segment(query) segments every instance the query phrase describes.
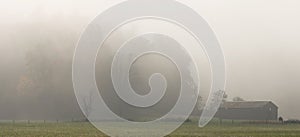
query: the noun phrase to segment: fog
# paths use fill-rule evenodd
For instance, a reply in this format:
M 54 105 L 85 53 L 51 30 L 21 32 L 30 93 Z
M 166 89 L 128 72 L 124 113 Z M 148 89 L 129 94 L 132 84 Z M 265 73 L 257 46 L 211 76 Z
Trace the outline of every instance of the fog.
M 0 93 L 0 119 L 62 119 L 81 118 L 82 114 L 76 101 L 72 86 L 72 57 L 81 33 L 88 24 L 94 17 L 108 6 L 118 2 L 118 0 L 106 1 L 94 1 L 46 0 L 42 1 L 34 0 L 23 1 L 19 0 L 1 1 L 0 8 Z M 279 106 L 279 114 L 285 118 L 300 118 L 299 98 L 300 94 L 300 47 L 300 2 L 296 0 L 262 0 L 241 1 L 235 0 L 183 1 L 201 14 L 209 23 L 217 35 L 225 54 L 227 70 L 227 77 L 226 92 L 229 96 L 228 100 L 239 95 L 246 100 L 270 100 Z M 209 73 L 200 76 L 204 83 L 200 90 L 206 94 L 209 90 Z M 204 60 L 203 73 L 207 73 L 207 67 Z M 133 27 L 133 31 L 138 28 Z

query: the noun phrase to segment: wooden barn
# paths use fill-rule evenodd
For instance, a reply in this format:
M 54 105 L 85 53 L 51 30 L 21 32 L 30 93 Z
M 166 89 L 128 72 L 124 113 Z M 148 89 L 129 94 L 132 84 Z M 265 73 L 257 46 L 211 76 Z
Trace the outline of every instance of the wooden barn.
M 278 116 L 278 108 L 273 102 L 269 101 L 243 101 L 241 102 L 226 102 L 222 103 L 218 111 L 215 116 L 216 117 L 221 119 L 240 120 L 277 120 Z

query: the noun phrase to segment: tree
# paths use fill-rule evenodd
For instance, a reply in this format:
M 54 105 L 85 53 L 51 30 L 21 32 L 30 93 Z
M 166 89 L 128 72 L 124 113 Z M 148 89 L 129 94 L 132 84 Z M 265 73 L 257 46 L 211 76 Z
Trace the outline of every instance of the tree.
M 82 101 L 83 105 L 82 103 L 82 108 L 84 113 L 86 117 L 85 121 L 88 121 L 88 119 L 90 116 L 93 110 L 93 96 L 92 91 L 90 91 L 87 96 L 84 97 Z
M 204 108 L 205 104 L 203 99 L 202 96 L 199 95 L 197 100 L 197 104 L 195 105 L 197 105 L 197 109 L 200 111 Z
M 281 117 L 279 117 L 279 123 L 280 121 L 283 125 L 284 121 L 282 117 Z
M 224 90 L 224 92 L 222 102 L 226 102 L 228 97 L 228 96 Z
M 26 47 L 25 64 L 26 71 L 21 75 L 17 89 L 18 93 L 23 96 L 20 99 L 29 112 L 25 113 L 33 113 L 30 111 L 40 110 L 36 115 L 51 119 L 75 117 L 83 117 L 82 113 L 77 104 L 72 85 L 72 61 L 74 46 L 77 40 L 76 29 L 71 25 L 67 26 L 62 24 L 58 25 L 51 23 L 52 19 L 50 19 L 46 24 L 40 23 L 32 24 L 36 26 L 30 26 L 30 33 L 23 36 L 26 41 L 22 42 L 22 46 Z M 41 32 L 48 32 L 46 33 L 39 33 Z
M 245 101 L 243 98 L 239 97 L 235 97 L 231 100 L 236 102 L 241 101 Z

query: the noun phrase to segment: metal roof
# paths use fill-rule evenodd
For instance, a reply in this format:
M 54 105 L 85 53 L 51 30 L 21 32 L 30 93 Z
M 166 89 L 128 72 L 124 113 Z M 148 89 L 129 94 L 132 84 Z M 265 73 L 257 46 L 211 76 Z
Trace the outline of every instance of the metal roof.
M 240 101 L 238 102 L 225 102 L 221 104 L 220 108 L 260 108 L 266 106 L 268 104 L 275 105 L 273 106 L 278 107 L 271 101 Z

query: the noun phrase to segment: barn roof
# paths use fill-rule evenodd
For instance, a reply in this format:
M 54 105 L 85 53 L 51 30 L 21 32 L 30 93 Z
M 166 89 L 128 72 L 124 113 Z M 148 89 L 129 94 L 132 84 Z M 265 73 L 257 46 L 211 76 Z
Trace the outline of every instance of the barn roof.
M 275 105 L 273 106 L 277 107 L 273 102 L 269 101 L 241 101 L 239 102 L 226 102 L 222 103 L 220 107 L 223 108 L 260 108 L 266 106 L 268 104 Z

